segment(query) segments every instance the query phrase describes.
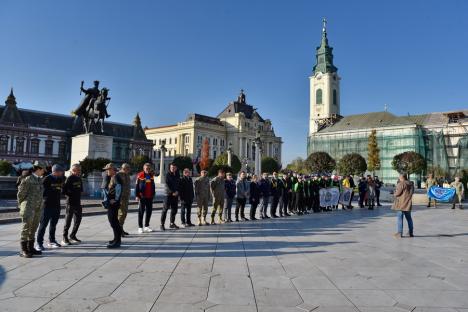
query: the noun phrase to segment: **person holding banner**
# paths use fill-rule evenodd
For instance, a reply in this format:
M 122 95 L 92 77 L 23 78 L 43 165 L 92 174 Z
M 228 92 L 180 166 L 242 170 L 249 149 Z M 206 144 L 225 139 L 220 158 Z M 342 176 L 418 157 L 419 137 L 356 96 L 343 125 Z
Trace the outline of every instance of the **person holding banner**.
M 462 205 L 462 201 L 464 197 L 464 187 L 462 182 L 461 182 L 459 177 L 455 177 L 455 181 L 450 184 L 450 187 L 455 189 L 455 194 L 453 197 L 453 202 L 452 209 L 455 209 L 455 205 L 458 198 L 459 208 L 459 209 L 463 209 Z
M 395 190 L 394 195 L 394 203 L 392 209 L 397 211 L 397 233 L 393 234 L 395 238 L 399 238 L 403 237 L 403 218 L 405 218 L 408 224 L 409 232 L 409 237 L 414 237 L 413 232 L 413 222 L 411 214 L 412 206 L 412 198 L 414 191 L 414 187 L 412 183 L 407 180 L 406 174 L 400 174 L 398 183 Z
M 431 174 L 429 174 L 427 179 L 426 180 L 426 188 L 428 193 L 430 189 L 433 186 L 437 186 L 437 180 L 433 178 L 433 175 Z M 430 207 L 431 205 L 431 198 L 428 194 L 428 202 L 427 207 Z M 436 207 L 436 199 L 433 199 L 434 203 L 434 207 Z

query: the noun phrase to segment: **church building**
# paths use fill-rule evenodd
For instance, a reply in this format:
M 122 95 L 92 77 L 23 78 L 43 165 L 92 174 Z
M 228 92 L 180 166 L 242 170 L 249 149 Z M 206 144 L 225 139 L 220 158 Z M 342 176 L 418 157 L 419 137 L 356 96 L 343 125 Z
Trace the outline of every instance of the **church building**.
M 340 85 L 341 78 L 338 74 L 338 68 L 334 65 L 333 48 L 329 45 L 325 19 L 322 30 L 321 44 L 316 50 L 316 62 L 310 77 L 310 113 L 307 155 L 319 151 L 328 152 L 337 162 L 347 153 L 360 153 L 367 161 L 368 155 L 368 138 L 372 130 L 376 130 L 380 151 L 381 169 L 376 172 L 385 182 L 393 183 L 398 178 L 398 173 L 392 169 L 391 163 L 395 155 L 408 151 L 414 151 L 426 158 L 429 170 L 437 167 L 451 175 L 458 174 L 461 169 L 468 168 L 468 110 L 429 113 L 417 115 L 397 116 L 387 111 L 374 112 L 345 116 L 341 116 Z M 416 176 L 412 179 L 421 180 L 420 176 Z

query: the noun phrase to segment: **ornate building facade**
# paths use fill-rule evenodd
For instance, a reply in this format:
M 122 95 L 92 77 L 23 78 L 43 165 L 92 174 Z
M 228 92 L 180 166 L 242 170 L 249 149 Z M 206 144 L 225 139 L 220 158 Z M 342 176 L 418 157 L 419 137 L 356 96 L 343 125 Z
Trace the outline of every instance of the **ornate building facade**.
M 258 135 L 261 140 L 262 156 L 274 157 L 281 164 L 281 152 L 282 142 L 281 137 L 276 137 L 271 121 L 261 117 L 254 107 L 246 102 L 246 97 L 242 89 L 236 101 L 230 102 L 221 113 L 214 117 L 197 114 L 189 114 L 186 120 L 173 125 L 150 128 L 146 128 L 145 132 L 148 139 L 152 140 L 157 148 L 165 140 L 167 150 L 166 154 L 168 163 L 176 156 L 181 155 L 191 157 L 195 163 L 199 160 L 204 140 L 208 139 L 210 150 L 210 158 L 215 159 L 229 148 L 241 160 L 242 164 L 253 168 L 255 161 L 255 152 L 256 146 L 254 142 Z M 156 151 L 153 156 L 157 164 L 161 153 Z
M 71 137 L 83 133 L 82 123 L 78 118 L 49 112 L 44 112 L 18 108 L 12 89 L 5 102 L 5 106 L 0 106 L 0 159 L 4 159 L 13 163 L 30 162 L 37 160 L 43 160 L 50 164 L 59 163 L 69 168 L 71 148 Z M 132 125 L 109 122 L 105 123 L 105 132 L 113 138 L 112 162 L 121 163 L 127 161 L 134 155 L 144 154 L 151 157 L 153 144 L 146 137 L 141 125 L 138 113 Z

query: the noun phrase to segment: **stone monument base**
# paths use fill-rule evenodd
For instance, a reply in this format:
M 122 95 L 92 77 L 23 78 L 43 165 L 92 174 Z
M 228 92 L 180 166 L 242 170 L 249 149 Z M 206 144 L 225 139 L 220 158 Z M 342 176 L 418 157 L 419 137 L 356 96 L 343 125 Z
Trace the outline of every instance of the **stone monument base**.
M 113 137 L 109 136 L 102 135 L 98 135 L 91 133 L 84 134 L 78 135 L 72 138 L 71 155 L 71 165 L 78 163 L 86 158 L 94 159 L 99 158 L 106 158 L 112 160 L 113 152 Z

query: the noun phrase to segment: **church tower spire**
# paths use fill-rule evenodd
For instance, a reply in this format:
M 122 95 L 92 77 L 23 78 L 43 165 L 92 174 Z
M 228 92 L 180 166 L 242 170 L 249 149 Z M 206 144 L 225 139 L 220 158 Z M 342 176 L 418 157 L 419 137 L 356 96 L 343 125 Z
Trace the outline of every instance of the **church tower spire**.
M 316 60 L 310 80 L 310 109 L 309 136 L 319 131 L 324 124 L 329 124 L 328 120 L 340 114 L 340 82 L 341 78 L 338 75 L 338 69 L 333 62 L 333 49 L 329 44 L 327 30 L 327 21 L 324 17 L 322 21 L 322 30 L 320 46 L 316 48 Z

